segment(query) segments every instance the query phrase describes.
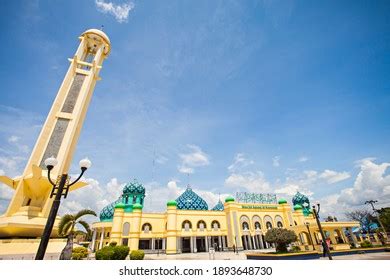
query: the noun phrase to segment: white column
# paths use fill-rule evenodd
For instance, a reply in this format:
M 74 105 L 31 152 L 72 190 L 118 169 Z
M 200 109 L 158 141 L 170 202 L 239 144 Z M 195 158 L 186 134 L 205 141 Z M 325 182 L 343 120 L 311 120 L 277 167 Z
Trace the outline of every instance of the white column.
M 220 236 L 218 236 L 218 241 L 220 250 L 222 251 L 222 247 L 223 249 L 222 244 L 222 237 Z
M 193 253 L 193 238 L 191 235 L 190 240 L 190 252 Z
M 196 254 L 197 251 L 197 248 L 196 237 L 195 236 L 191 238 L 193 238 L 193 250 Z
M 225 236 L 222 236 L 222 249 L 223 251 L 227 250 L 226 245 Z
M 206 252 L 210 251 L 209 250 L 209 247 L 208 236 L 205 236 L 205 244 Z
M 101 237 L 100 240 L 99 248 L 100 250 L 103 246 L 104 238 L 104 227 L 102 227 Z
M 152 245 L 151 248 L 153 252 L 155 249 L 155 238 L 152 238 L 151 243 L 152 241 Z
M 93 232 L 92 242 L 91 247 L 91 251 L 94 252 L 95 248 L 96 237 L 97 233 L 96 229 L 94 229 Z
M 166 249 L 165 246 L 166 239 L 164 238 L 162 238 L 162 250 L 165 250 Z
M 248 238 L 249 248 L 252 250 L 253 249 L 251 235 L 248 235 L 247 238 Z
M 253 249 L 257 249 L 255 238 L 255 235 L 252 236 L 252 242 L 253 240 L 252 245 L 253 243 Z

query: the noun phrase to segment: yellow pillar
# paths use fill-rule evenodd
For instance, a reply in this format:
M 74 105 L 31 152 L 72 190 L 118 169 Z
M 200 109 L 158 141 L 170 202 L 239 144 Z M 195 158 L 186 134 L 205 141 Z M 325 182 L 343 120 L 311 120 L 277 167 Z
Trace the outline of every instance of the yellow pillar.
M 166 250 L 166 254 L 176 254 L 177 252 L 177 233 L 176 229 L 177 217 L 177 205 L 176 201 L 172 200 L 167 202 L 167 233 Z
M 124 209 L 125 205 L 123 203 L 119 203 L 115 205 L 115 208 L 113 218 L 111 234 L 110 238 L 110 242 L 115 242 L 119 245 L 121 245 L 121 239 L 123 223 Z
M 140 225 L 142 213 L 142 205 L 138 203 L 137 203 L 133 205 L 133 212 L 130 218 L 130 222 L 129 245 L 131 251 L 134 250 L 138 250 L 139 246 L 139 239 L 141 228 L 141 223 Z
M 224 210 L 226 214 L 227 224 L 227 233 L 228 247 L 233 249 L 233 244 L 236 248 L 237 249 L 242 250 L 243 248 L 241 236 L 240 225 L 238 214 L 239 206 L 235 201 L 236 200 L 232 197 L 227 197 L 225 200 L 224 206 Z

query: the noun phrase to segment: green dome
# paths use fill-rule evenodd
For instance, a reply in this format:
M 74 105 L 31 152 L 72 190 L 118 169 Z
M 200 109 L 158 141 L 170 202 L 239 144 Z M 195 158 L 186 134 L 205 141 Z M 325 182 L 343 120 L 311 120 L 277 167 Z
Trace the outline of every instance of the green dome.
M 135 181 L 126 184 L 123 189 L 123 193 L 124 195 L 129 194 L 140 194 L 144 195 L 145 194 L 145 190 L 144 186 L 135 179 L 133 180 Z
M 226 202 L 233 202 L 236 200 L 231 196 L 230 196 L 226 198 L 225 201 Z
M 136 210 L 134 209 L 138 209 L 142 210 L 143 206 L 141 204 L 137 203 L 133 205 L 133 209 Z
M 100 215 L 100 221 L 112 221 L 112 220 L 114 213 L 114 207 L 116 203 L 120 202 L 120 198 L 106 206 L 101 210 Z
M 281 198 L 278 202 L 278 204 L 287 204 L 287 200 L 282 198 L 282 200 Z
M 294 206 L 294 210 L 302 210 L 303 209 L 301 205 L 297 204 L 295 205 Z
M 126 206 L 124 203 L 120 202 L 118 203 L 114 206 L 115 209 L 119 208 L 124 209 Z
M 167 206 L 177 206 L 177 202 L 174 200 L 170 200 L 167 202 Z

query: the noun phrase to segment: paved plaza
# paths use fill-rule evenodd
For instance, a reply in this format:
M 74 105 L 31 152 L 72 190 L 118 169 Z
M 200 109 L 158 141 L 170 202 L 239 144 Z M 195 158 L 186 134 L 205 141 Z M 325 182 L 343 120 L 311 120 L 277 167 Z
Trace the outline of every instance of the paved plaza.
M 231 252 L 217 252 L 213 255 L 208 253 L 191 253 L 172 255 L 158 254 L 160 255 L 154 254 L 145 254 L 145 260 L 177 260 L 175 259 L 182 260 L 246 260 L 246 253 L 250 252 L 241 252 L 237 253 Z M 382 252 L 378 253 L 356 254 L 351 255 L 335 256 L 332 258 L 335 260 L 390 260 L 390 252 Z M 321 257 L 320 260 L 328 260 L 328 258 Z M 264 251 L 261 252 L 264 253 Z

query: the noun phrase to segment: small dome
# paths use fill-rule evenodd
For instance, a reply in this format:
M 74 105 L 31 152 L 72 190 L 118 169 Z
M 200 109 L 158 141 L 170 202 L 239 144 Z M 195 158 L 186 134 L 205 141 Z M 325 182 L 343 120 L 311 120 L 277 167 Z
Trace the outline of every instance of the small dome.
M 82 36 L 88 36 L 88 38 L 94 38 L 94 36 L 98 36 L 99 37 L 104 41 L 106 45 L 105 54 L 108 54 L 110 51 L 111 45 L 109 37 L 101 30 L 95 29 L 89 29 L 82 33 Z
M 232 196 L 228 196 L 225 200 L 225 202 L 234 202 L 235 200 Z
M 298 204 L 294 205 L 294 210 L 302 210 L 302 206 Z
M 222 211 L 224 210 L 224 206 L 221 200 L 219 200 L 217 204 L 210 210 L 215 211 Z
M 137 203 L 133 205 L 133 209 L 136 210 L 137 209 L 142 210 L 143 206 L 141 204 Z
M 282 200 L 281 198 L 278 202 L 278 204 L 287 204 L 287 200 L 282 198 Z
M 129 183 L 124 186 L 123 190 L 123 194 L 140 194 L 144 195 L 145 193 L 145 189 L 143 185 L 136 180 L 133 180 L 135 181 Z
M 171 200 L 167 202 L 167 206 L 175 206 L 176 207 L 177 206 L 177 202 L 175 200 Z
M 177 208 L 183 210 L 208 210 L 208 206 L 206 202 L 199 196 L 188 186 L 185 192 L 180 195 L 176 200 L 177 204 Z
M 120 202 L 120 199 L 119 199 L 114 202 L 111 203 L 103 208 L 100 213 L 100 221 L 111 221 L 113 217 L 114 213 L 114 208 L 116 204 Z

